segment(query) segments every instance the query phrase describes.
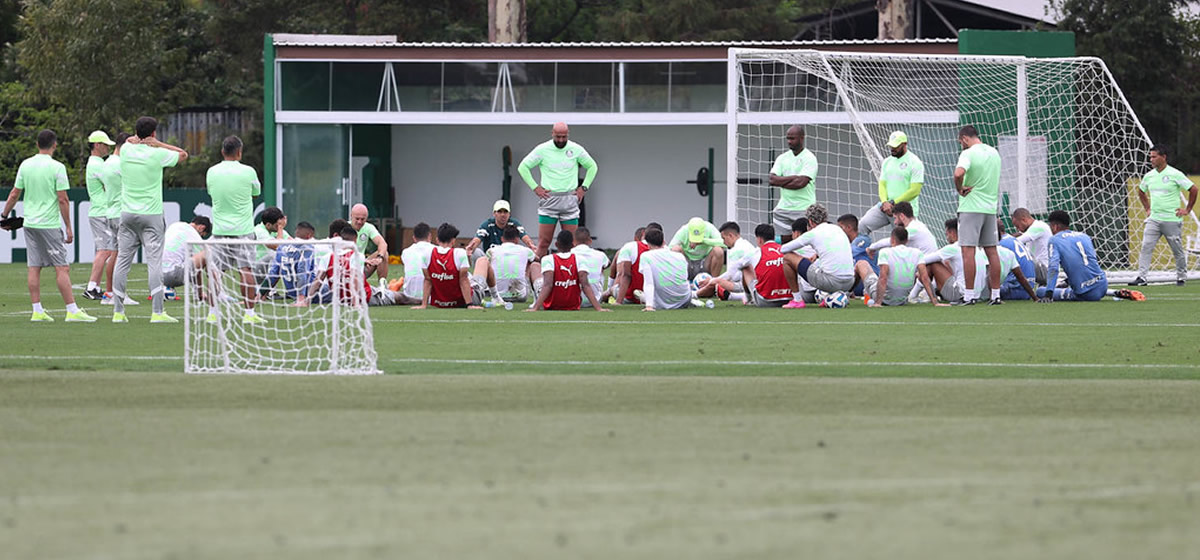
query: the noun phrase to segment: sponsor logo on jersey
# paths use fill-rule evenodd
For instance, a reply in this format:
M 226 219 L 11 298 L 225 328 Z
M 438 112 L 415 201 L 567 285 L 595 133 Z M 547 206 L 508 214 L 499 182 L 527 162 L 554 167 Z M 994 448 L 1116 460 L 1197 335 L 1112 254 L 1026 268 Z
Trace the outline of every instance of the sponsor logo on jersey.
M 568 266 L 560 266 L 559 269 L 569 274 L 574 274 L 574 271 Z
M 565 153 L 566 156 L 569 157 L 574 157 L 574 153 L 572 149 L 567 149 Z
M 577 281 L 574 279 L 567 279 L 569 280 L 555 281 L 554 284 L 555 287 L 564 288 L 569 288 L 577 285 Z
M 908 168 L 907 163 L 901 163 L 899 168 L 903 170 Z
M 775 259 L 771 259 L 764 262 L 764 266 L 770 267 L 783 266 L 783 259 L 784 258 L 780 257 Z
M 435 280 L 446 281 L 450 281 L 455 279 L 454 275 L 447 273 L 431 273 L 431 278 Z

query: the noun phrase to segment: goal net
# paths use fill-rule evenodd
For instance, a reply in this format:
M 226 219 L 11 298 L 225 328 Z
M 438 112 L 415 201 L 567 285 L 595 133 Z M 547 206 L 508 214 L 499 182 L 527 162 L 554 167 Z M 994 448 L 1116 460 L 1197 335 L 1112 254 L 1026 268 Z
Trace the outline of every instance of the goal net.
M 961 149 L 957 141 L 958 130 L 969 123 L 979 130 L 983 141 L 997 148 L 1003 156 L 999 216 L 1007 219 L 1013 209 L 1025 207 L 1041 220 L 1056 208 L 1069 211 L 1074 228 L 1092 235 L 1100 261 L 1111 277 L 1132 277 L 1137 270 L 1145 214 L 1135 191 L 1140 177 L 1149 170 L 1148 151 L 1152 143 L 1101 59 L 1092 58 L 1040 59 L 1017 57 L 918 55 L 731 49 L 729 60 L 728 214 L 745 229 L 769 222 L 780 191 L 766 182 L 775 158 L 787 148 L 784 136 L 789 125 L 805 127 L 807 148 L 818 158 L 819 172 L 814 182 L 817 201 L 828 207 L 831 219 L 848 212 L 860 217 L 878 201 L 878 169 L 890 153 L 885 143 L 892 130 L 903 130 L 909 138 L 909 149 L 925 163 L 925 183 L 920 195 L 919 218 L 941 237 L 943 221 L 956 215 L 957 199 L 952 176 Z M 1151 277 L 1174 280 L 1174 260 L 1163 242 L 1153 258 Z M 1194 215 L 1185 221 L 1185 237 L 1191 247 L 1200 248 Z
M 186 373 L 319 374 L 359 375 L 379 373 L 368 309 L 368 287 L 364 282 L 362 261 L 352 243 L 341 240 L 282 240 L 274 251 L 261 241 L 233 239 L 211 240 L 188 243 L 194 257 L 186 263 L 182 296 L 185 302 L 185 369 Z

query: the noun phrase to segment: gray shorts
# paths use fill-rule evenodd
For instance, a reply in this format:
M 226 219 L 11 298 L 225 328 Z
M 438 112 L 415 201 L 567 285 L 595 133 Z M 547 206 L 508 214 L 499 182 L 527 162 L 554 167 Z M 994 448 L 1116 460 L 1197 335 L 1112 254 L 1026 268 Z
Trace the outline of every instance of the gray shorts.
M 939 288 L 938 293 L 942 299 L 948 302 L 955 302 L 963 300 L 963 291 L 961 286 L 956 279 Z
M 1036 261 L 1035 266 L 1035 277 L 1036 285 L 1047 285 L 1047 275 L 1048 269 L 1047 265 Z
M 168 288 L 175 288 L 184 285 L 185 269 L 184 265 L 166 270 L 163 271 L 162 282 Z
M 687 274 L 688 280 L 693 280 L 698 273 L 707 271 L 706 260 L 707 262 L 707 255 L 704 259 L 698 260 L 685 259 L 687 263 Z
M 768 299 L 762 297 L 757 291 L 755 285 L 757 283 L 751 283 L 749 292 L 746 292 L 749 296 L 754 306 L 762 308 L 781 307 L 787 304 L 791 299 L 790 297 L 786 298 Z
M 565 192 L 552 192 L 548 198 L 538 200 L 538 215 L 552 218 L 560 222 L 572 220 L 576 220 L 580 217 L 579 204 L 578 198 L 573 190 Z
M 215 270 L 222 271 L 235 269 L 250 268 L 255 264 L 254 246 L 247 244 L 229 245 L 215 244 L 210 246 L 209 257 L 210 264 Z M 252 233 L 238 236 L 213 235 L 214 239 L 233 239 L 254 240 L 256 236 Z
M 998 245 L 998 237 L 996 215 L 992 213 L 960 212 L 958 216 L 958 233 L 960 246 L 991 247 Z
M 811 286 L 817 290 L 828 292 L 848 292 L 852 290 L 854 283 L 854 277 L 844 278 L 838 278 L 819 268 L 819 265 L 812 265 L 807 272 L 808 276 L 806 280 Z
M 27 267 L 64 267 L 69 265 L 69 261 L 64 232 L 57 228 L 48 229 L 25 227 L 25 231 Z
M 859 221 L 858 232 L 861 235 L 870 236 L 873 232 L 886 229 L 889 232 L 893 223 L 893 218 L 884 213 L 881 208 L 882 203 L 877 203 L 868 210 Z
M 776 235 L 780 236 L 784 239 L 789 239 L 792 224 L 797 218 L 806 217 L 806 209 L 802 210 L 787 210 L 775 209 L 773 212 L 773 224 L 776 230 Z
M 95 252 L 108 251 L 117 251 L 117 239 L 115 229 L 110 227 L 110 222 L 108 218 L 102 217 L 89 217 L 88 221 L 93 236 Z

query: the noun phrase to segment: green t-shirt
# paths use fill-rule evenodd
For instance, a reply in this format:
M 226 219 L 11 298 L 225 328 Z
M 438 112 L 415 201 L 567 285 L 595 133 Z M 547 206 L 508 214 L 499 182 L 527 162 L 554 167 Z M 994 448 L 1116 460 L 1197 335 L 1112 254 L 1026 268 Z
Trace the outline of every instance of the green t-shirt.
M 123 188 L 120 167 L 120 157 L 114 154 L 106 160 L 100 176 L 101 180 L 104 185 L 108 198 L 108 204 L 106 210 L 106 217 L 110 219 L 119 219 L 123 208 L 123 202 L 122 198 Z
M 803 211 L 816 202 L 815 193 L 815 179 L 817 178 L 818 164 L 816 157 L 806 148 L 796 155 L 790 149 L 778 156 L 769 173 L 782 177 L 791 176 L 806 176 L 810 178 L 808 185 L 801 189 L 781 189 L 780 199 L 776 206 L 775 210 L 794 211 Z
M 541 167 L 541 186 L 551 192 L 564 192 L 573 191 L 579 186 L 578 167 L 585 167 L 586 173 L 582 185 L 585 189 L 590 187 L 597 173 L 597 164 L 584 148 L 575 142 L 568 140 L 565 146 L 559 150 L 551 139 L 535 147 L 519 164 L 518 171 L 531 190 L 536 188 L 539 184 L 533 180 L 532 167 Z
M 904 155 L 899 158 L 893 157 L 886 157 L 882 165 L 879 180 L 884 183 L 888 198 L 899 203 L 902 195 L 908 191 L 912 184 L 924 184 L 924 169 L 922 161 L 910 151 L 906 151 Z M 913 208 L 913 213 L 916 217 L 919 212 L 918 196 L 909 201 Z
M 266 229 L 265 224 L 260 223 L 252 227 L 252 232 L 255 236 L 255 239 L 259 241 L 269 241 L 278 239 L 277 234 Z M 273 258 L 276 249 L 270 249 L 264 244 L 255 245 L 256 260 L 261 261 L 265 260 L 269 257 Z M 292 239 L 292 236 L 284 229 L 282 240 Z
M 213 235 L 240 236 L 250 234 L 254 228 L 253 216 L 254 212 L 253 198 L 261 193 L 261 184 L 254 169 L 237 161 L 223 161 L 209 168 L 206 177 L 207 190 L 212 200 L 212 209 Z
M 165 148 L 150 147 L 143 144 L 130 144 L 126 143 L 122 149 L 120 161 L 123 186 L 123 212 L 146 215 L 162 215 L 162 188 L 163 168 L 175 166 L 179 159 L 179 153 Z
M 88 158 L 85 173 L 85 182 L 90 203 L 89 217 L 107 217 L 109 200 L 101 178 L 105 165 L 104 159 L 98 156 L 93 155 Z
M 49 154 L 38 154 L 23 161 L 18 168 L 14 188 L 23 190 L 24 227 L 39 229 L 57 229 L 62 227 L 61 213 L 58 204 L 58 191 L 67 191 L 69 187 L 65 165 L 55 160 Z
M 1190 189 L 1193 185 L 1192 181 L 1184 174 L 1171 166 L 1166 166 L 1162 172 L 1153 169 L 1145 175 L 1139 186 L 1140 190 L 1148 194 L 1150 201 L 1150 218 L 1155 221 L 1166 222 L 1181 222 L 1182 218 L 1175 215 L 1175 211 L 1182 206 L 1179 193 Z
M 1001 165 L 1000 155 L 996 149 L 983 143 L 977 143 L 961 153 L 956 166 L 966 171 L 963 183 L 964 187 L 972 187 L 972 191 L 967 196 L 959 198 L 958 212 L 995 214 L 998 208 L 999 180 Z
M 694 248 L 689 247 L 688 236 L 688 228 L 686 224 L 679 229 L 672 238 L 667 247 L 681 247 L 683 255 L 689 260 L 696 261 L 706 258 L 713 248 L 719 246 L 724 248 L 724 242 L 717 227 L 710 223 L 705 222 L 705 238 L 703 242 L 697 244 Z
M 366 255 L 369 247 L 379 248 L 374 246 L 373 241 L 375 237 L 380 236 L 380 233 L 376 227 L 369 222 L 365 222 L 362 228 L 358 232 L 356 240 L 356 247 L 359 253 Z

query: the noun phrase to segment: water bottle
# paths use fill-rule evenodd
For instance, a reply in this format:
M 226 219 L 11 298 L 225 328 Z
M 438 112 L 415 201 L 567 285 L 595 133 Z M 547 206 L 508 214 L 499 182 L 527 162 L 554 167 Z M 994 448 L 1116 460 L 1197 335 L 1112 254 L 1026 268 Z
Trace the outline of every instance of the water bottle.
M 504 303 L 504 307 L 506 311 L 511 311 L 514 307 L 512 303 L 511 302 L 505 301 Z
M 714 309 L 715 307 L 715 303 L 714 301 L 710 299 L 711 300 L 706 300 L 705 303 L 706 308 L 710 309 Z
M 489 299 L 484 299 L 483 303 L 482 301 L 482 306 L 485 308 L 492 308 L 495 306 L 495 302 L 493 300 Z

